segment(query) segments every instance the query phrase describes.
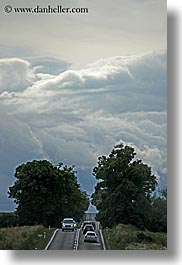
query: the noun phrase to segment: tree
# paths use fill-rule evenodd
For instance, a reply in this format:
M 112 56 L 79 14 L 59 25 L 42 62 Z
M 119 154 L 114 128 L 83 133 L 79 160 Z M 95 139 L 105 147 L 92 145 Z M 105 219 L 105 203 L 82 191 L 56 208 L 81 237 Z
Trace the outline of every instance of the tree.
M 34 223 L 54 226 L 59 226 L 61 221 L 64 217 L 71 216 L 79 220 L 83 214 L 88 205 L 88 199 L 85 193 L 81 191 L 77 181 L 73 167 L 64 166 L 62 163 L 57 166 L 52 165 L 50 162 L 45 160 L 39 161 L 34 160 L 21 165 L 16 168 L 15 175 L 16 180 L 13 186 L 9 188 L 9 197 L 14 199 L 14 201 L 17 205 L 17 213 L 19 216 L 20 224 L 33 225 Z
M 101 221 L 104 226 L 111 226 L 120 223 L 129 223 L 141 227 L 146 227 L 147 224 L 150 218 L 151 204 L 151 195 L 155 188 L 157 183 L 156 178 L 151 172 L 151 168 L 140 160 L 134 158 L 136 154 L 133 147 L 125 146 L 122 143 L 116 146 L 115 146 L 111 153 L 108 157 L 104 156 L 98 158 L 98 165 L 94 168 L 93 173 L 97 179 L 102 180 L 96 185 L 95 192 L 93 195 L 93 200 L 99 211 L 99 216 Z
M 167 232 L 167 188 L 165 188 L 161 190 L 159 196 L 156 196 L 156 193 L 152 198 L 151 217 L 150 223 L 148 224 L 148 228 L 153 231 L 156 232 Z
M 1 212 L 0 215 L 0 228 L 9 227 L 17 226 L 19 223 L 19 219 L 17 214 L 13 212 Z

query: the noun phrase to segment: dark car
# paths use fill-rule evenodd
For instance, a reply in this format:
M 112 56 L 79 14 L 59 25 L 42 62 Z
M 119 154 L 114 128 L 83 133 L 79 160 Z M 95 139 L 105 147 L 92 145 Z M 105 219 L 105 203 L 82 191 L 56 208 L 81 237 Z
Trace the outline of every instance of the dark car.
M 94 228 L 95 231 L 96 227 L 96 222 L 94 221 L 84 221 L 81 228 L 82 232 L 85 226 L 86 225 L 92 225 Z
M 85 236 L 86 232 L 91 231 L 95 231 L 93 225 L 91 224 L 86 224 L 83 229 L 83 233 Z

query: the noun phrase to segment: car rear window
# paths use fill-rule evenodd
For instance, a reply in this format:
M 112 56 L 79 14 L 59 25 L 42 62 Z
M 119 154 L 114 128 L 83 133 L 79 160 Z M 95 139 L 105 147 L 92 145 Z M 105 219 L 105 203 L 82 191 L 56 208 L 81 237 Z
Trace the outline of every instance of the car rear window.
M 95 234 L 93 233 L 87 233 L 88 236 L 95 236 Z

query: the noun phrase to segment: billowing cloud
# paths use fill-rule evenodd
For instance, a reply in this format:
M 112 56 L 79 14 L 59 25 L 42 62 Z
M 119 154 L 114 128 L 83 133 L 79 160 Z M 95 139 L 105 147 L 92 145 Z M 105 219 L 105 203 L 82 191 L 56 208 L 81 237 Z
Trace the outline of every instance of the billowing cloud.
M 30 59 L 31 64 L 35 69 L 36 73 L 53 75 L 57 75 L 64 71 L 68 70 L 68 69 L 71 65 L 71 64 L 61 60 L 53 58 L 47 57 L 43 57 L 45 58 L 34 58 Z
M 31 85 L 33 82 L 35 78 L 34 72 L 32 68 L 31 69 L 31 65 L 28 61 L 16 58 L 9 58 L 5 59 L 0 59 L 0 92 L 7 91 L 21 91 L 27 88 L 27 86 Z
M 80 171 L 83 179 L 84 171 L 88 173 L 96 165 L 98 156 L 109 153 L 114 145 L 121 141 L 131 144 L 136 148 L 139 157 L 151 166 L 155 174 L 159 177 L 166 174 L 167 149 L 166 130 L 166 51 L 158 51 L 135 56 L 119 56 L 97 61 L 81 69 L 70 69 L 69 64 L 58 61 L 43 59 L 24 60 L 18 59 L 0 59 L 0 65 L 2 69 L 0 80 L 0 102 L 1 120 L 0 142 L 3 147 L 2 152 L 6 153 L 6 161 L 10 153 L 10 166 L 4 162 L 0 170 L 6 173 L 7 169 L 32 158 L 46 158 L 55 163 L 62 161 L 68 164 L 75 164 Z M 2 144 L 7 134 L 6 143 Z

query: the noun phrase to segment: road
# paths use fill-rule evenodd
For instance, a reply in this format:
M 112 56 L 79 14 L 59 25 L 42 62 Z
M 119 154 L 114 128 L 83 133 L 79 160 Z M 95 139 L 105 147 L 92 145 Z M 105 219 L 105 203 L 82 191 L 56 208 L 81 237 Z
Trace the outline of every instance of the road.
M 81 250 L 103 250 L 103 246 L 99 229 L 98 228 L 96 232 L 98 237 L 98 241 L 97 243 L 89 242 L 84 242 L 84 236 L 81 230 L 78 230 L 74 232 L 68 231 L 63 231 L 59 229 L 56 233 L 51 243 L 47 249 L 48 250 L 74 250 L 72 249 Z M 76 240 L 78 234 L 78 243 Z
M 82 229 L 77 229 L 77 230 L 73 232 L 69 231 L 64 231 L 64 232 L 60 229 L 57 230 L 55 235 L 50 243 L 46 249 L 49 250 L 74 250 L 72 249 L 79 250 L 101 250 L 105 249 L 105 248 L 102 235 L 101 236 L 100 226 L 99 222 L 95 221 L 95 213 L 88 211 L 86 214 L 86 220 L 91 220 L 95 222 L 96 222 L 96 232 L 98 237 L 97 239 L 97 243 L 89 242 L 84 242 L 84 236 L 81 230 Z M 92 207 L 92 205 L 89 206 Z
M 80 231 L 79 238 L 79 242 L 77 251 L 78 250 L 103 250 L 103 247 L 101 241 L 100 232 L 98 229 L 97 232 L 96 231 L 98 238 L 97 237 L 98 242 L 97 243 L 89 242 L 84 242 L 84 236 L 82 232 L 83 231 Z
M 76 231 L 74 232 L 70 231 L 66 231 L 58 230 L 52 242 L 48 248 L 48 250 L 73 250 L 74 248 L 75 239 L 76 235 Z

